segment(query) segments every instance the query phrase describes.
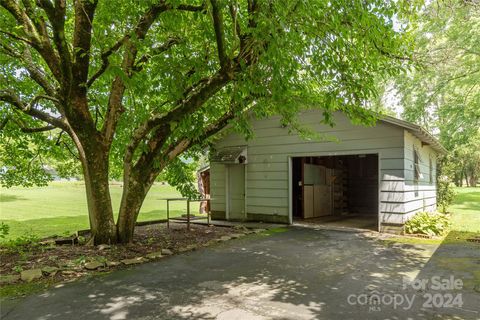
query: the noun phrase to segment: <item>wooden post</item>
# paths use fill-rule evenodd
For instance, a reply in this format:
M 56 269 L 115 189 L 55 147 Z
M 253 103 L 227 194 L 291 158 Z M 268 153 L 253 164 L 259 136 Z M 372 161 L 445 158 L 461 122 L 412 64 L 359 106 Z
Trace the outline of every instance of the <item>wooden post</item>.
M 209 209 L 207 212 L 207 226 L 210 226 L 210 215 L 211 213 Z M 209 199 L 207 203 L 211 202 L 209 201 Z
M 169 201 L 167 198 L 167 227 L 169 230 Z
M 190 199 L 187 199 L 187 230 L 191 231 L 190 230 Z

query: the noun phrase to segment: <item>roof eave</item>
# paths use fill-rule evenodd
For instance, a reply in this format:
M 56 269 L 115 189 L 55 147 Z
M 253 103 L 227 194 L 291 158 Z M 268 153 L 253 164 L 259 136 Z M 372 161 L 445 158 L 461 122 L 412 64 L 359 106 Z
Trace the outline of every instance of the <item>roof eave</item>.
M 441 154 L 447 154 L 448 152 L 438 140 L 426 130 L 422 127 L 418 125 L 402 120 L 393 117 L 382 115 L 379 120 L 389 123 L 402 127 L 410 132 L 418 138 L 424 143 L 429 145 L 436 151 Z

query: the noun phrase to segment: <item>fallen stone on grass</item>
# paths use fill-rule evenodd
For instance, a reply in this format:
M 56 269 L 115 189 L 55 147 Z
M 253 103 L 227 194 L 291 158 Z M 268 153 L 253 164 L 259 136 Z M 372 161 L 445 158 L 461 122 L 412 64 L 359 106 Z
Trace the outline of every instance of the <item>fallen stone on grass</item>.
M 34 280 L 39 279 L 42 277 L 42 270 L 40 269 L 29 269 L 31 270 L 26 270 L 22 271 L 20 277 L 22 281 L 30 282 Z
M 70 268 L 75 266 L 74 262 L 69 260 L 60 260 L 57 262 L 57 266 L 62 269 L 65 268 Z
M 121 263 L 117 261 L 107 261 L 106 264 L 107 267 L 114 267 L 120 265 Z
M 103 263 L 96 261 L 91 261 L 93 262 L 89 262 L 85 263 L 84 268 L 88 270 L 95 270 L 104 266 L 104 263 Z
M 242 225 L 235 225 L 233 228 L 233 229 L 238 230 L 248 231 L 248 228 Z
M 76 273 L 75 271 L 71 270 L 64 270 L 63 269 L 62 274 L 67 275 L 72 275 Z
M 149 260 L 153 260 L 156 259 L 161 258 L 163 257 L 161 251 L 157 252 L 153 252 L 146 255 L 146 258 L 151 259 Z
M 219 238 L 218 241 L 223 241 L 221 242 L 226 241 L 233 239 L 229 236 L 223 236 Z
M 245 235 L 243 234 L 237 233 L 236 234 L 232 234 L 229 236 L 233 239 L 236 239 L 241 237 Z
M 55 276 L 59 269 L 60 268 L 50 266 L 46 266 L 41 269 L 44 274 L 52 276 Z
M 102 245 L 98 245 L 97 248 L 100 252 L 101 251 L 106 250 L 111 248 L 111 246 L 106 244 L 100 244 Z
M 196 245 L 192 244 L 193 245 L 189 245 L 178 249 L 178 252 L 185 252 L 194 250 L 198 247 Z
M 162 255 L 171 255 L 174 253 L 169 249 L 162 249 L 161 252 Z
M 55 240 L 51 239 L 47 240 L 46 240 L 39 242 L 40 245 L 45 246 L 49 246 L 54 247 L 55 245 Z
M 19 275 L 3 275 L 1 276 L 0 277 L 0 285 L 7 284 L 11 284 L 21 279 Z
M 125 259 L 121 260 L 122 263 L 126 265 L 130 265 L 143 263 L 146 260 L 142 257 L 135 257 L 137 258 Z

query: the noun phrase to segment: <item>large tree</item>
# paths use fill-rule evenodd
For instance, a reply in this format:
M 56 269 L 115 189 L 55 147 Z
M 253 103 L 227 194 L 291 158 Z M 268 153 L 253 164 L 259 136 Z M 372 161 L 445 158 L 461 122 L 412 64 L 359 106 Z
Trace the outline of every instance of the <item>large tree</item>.
M 480 4 L 476 1 L 467 1 L 450 0 L 439 2 L 431 2 L 422 12 L 418 19 L 419 23 L 413 33 L 417 44 L 415 58 L 419 67 L 396 78 L 395 87 L 398 91 L 401 103 L 404 108 L 403 117 L 407 120 L 418 123 L 438 134 L 440 140 L 450 153 L 443 161 L 444 173 L 450 175 L 459 186 L 464 180 L 469 185 L 475 186 L 480 176 L 480 72 Z
M 0 59 L 2 67 L 0 87 L 2 162 L 5 168 L 4 183 L 37 182 L 42 154 L 55 155 L 66 161 L 69 155 L 80 162 L 85 184 L 92 235 L 95 243 L 128 242 L 132 240 L 135 222 L 145 196 L 159 173 L 166 169 L 181 173 L 180 155 L 205 145 L 209 138 L 227 125 L 248 133 L 247 116 L 263 116 L 274 113 L 283 115 L 286 123 L 294 124 L 294 115 L 299 108 L 309 106 L 325 109 L 325 121 L 329 122 L 329 114 L 335 110 L 343 110 L 353 119 L 365 119 L 367 115 L 362 107 L 374 92 L 374 78 L 381 74 L 396 74 L 410 50 L 409 36 L 400 20 L 412 9 L 401 1 L 357 0 L 332 1 L 312 0 L 303 1 L 213 0 L 206 1 L 150 0 L 138 1 L 116 0 L 0 0 Z M 123 177 L 123 194 L 116 225 L 109 192 L 109 177 L 120 173 Z M 15 179 L 18 174 L 26 174 L 25 178 Z

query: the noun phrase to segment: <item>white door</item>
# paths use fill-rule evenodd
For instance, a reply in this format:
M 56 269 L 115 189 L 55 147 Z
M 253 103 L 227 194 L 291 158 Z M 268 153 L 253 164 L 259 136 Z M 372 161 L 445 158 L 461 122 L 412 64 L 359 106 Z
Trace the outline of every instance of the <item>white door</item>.
M 229 165 L 228 170 L 228 196 L 229 212 L 228 216 L 230 220 L 245 220 L 245 165 Z

